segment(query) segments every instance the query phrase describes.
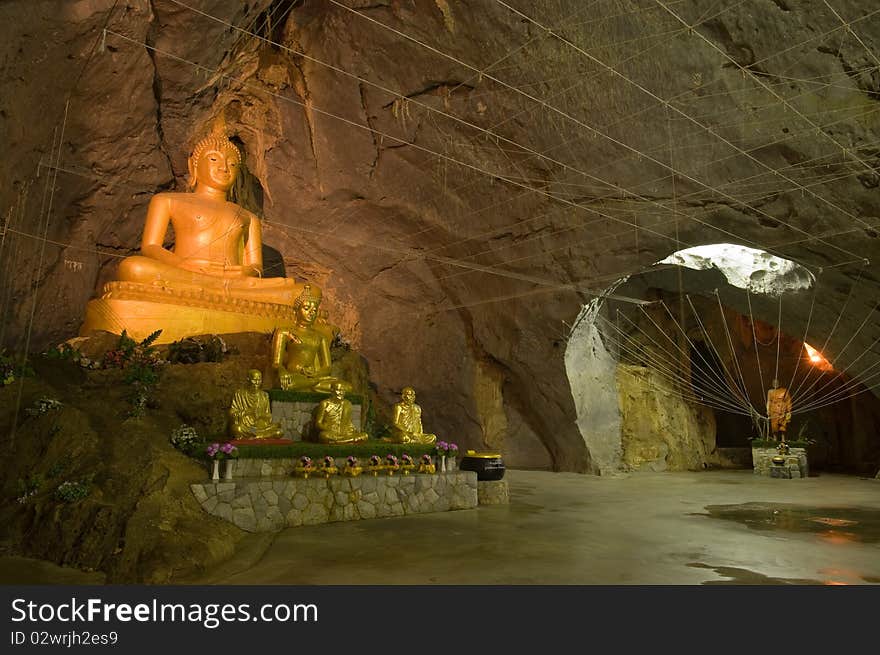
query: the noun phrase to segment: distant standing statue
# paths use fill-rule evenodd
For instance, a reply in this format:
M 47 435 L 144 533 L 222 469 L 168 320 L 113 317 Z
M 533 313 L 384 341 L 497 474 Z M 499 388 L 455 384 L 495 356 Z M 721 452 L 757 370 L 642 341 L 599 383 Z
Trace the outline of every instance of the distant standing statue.
M 277 330 L 273 340 L 272 357 L 273 366 L 277 372 L 281 389 L 289 391 L 307 391 L 330 394 L 332 383 L 338 381 L 330 375 L 331 365 L 330 344 L 327 331 L 316 328 L 315 324 L 321 299 L 320 293 L 313 292 L 310 285 L 305 285 L 302 292 L 293 303 L 295 322 L 292 327 Z
M 785 440 L 785 435 L 787 426 L 791 419 L 792 403 L 791 397 L 787 389 L 783 387 L 779 387 L 778 379 L 774 379 L 772 383 L 772 388 L 768 390 L 766 407 L 767 411 L 767 415 L 770 421 L 771 434 L 777 439 Z
M 358 443 L 368 440 L 368 435 L 357 430 L 352 423 L 352 407 L 350 401 L 345 399 L 346 385 L 340 381 L 336 381 L 331 384 L 331 396 L 321 401 L 318 407 L 315 418 L 315 426 L 318 432 L 318 442 L 328 444 L 349 444 Z
M 253 369 L 248 372 L 248 387 L 237 390 L 234 394 L 231 406 L 229 410 L 229 433 L 232 438 L 244 440 L 255 439 L 276 439 L 283 438 L 282 428 L 272 420 L 268 393 L 261 389 L 262 375 L 259 370 Z
M 431 444 L 435 443 L 437 439 L 436 435 L 424 433 L 421 418 L 421 407 L 415 403 L 416 394 L 412 387 L 405 387 L 401 393 L 401 401 L 395 404 L 393 410 L 393 424 L 391 428 L 392 436 L 383 440 L 395 443 L 404 443 Z

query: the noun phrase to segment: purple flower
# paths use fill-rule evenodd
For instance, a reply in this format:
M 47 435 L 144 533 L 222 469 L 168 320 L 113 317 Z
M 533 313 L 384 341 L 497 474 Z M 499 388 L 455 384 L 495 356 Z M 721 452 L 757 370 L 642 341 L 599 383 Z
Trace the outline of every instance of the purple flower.
M 232 455 L 232 454 L 236 449 L 236 447 L 232 444 L 228 442 L 221 447 L 221 451 L 226 454 L 228 455 Z
M 454 454 L 458 451 L 458 447 L 457 444 L 451 442 L 447 444 L 447 448 L 449 452 Z
M 206 453 L 209 458 L 214 458 L 220 450 L 220 445 L 217 443 L 209 445 L 206 449 Z

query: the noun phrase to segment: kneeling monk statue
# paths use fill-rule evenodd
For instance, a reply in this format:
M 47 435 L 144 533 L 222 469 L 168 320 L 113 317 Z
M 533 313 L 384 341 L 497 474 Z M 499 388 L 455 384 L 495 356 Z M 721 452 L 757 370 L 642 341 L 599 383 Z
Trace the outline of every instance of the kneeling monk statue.
M 421 418 L 421 407 L 415 403 L 416 394 L 412 387 L 405 387 L 401 393 L 401 401 L 395 404 L 393 410 L 393 417 L 391 429 L 391 437 L 382 438 L 384 442 L 401 443 L 434 444 L 437 439 L 436 435 L 424 433 Z
M 368 434 L 356 430 L 351 421 L 352 409 L 351 403 L 345 397 L 346 384 L 340 381 L 336 381 L 331 384 L 331 396 L 321 401 L 318 406 L 315 418 L 315 426 L 318 432 L 318 442 L 328 444 L 349 444 L 362 442 L 368 440 Z
M 160 192 L 149 203 L 139 254 L 121 260 L 116 281 L 106 284 L 102 298 L 89 302 L 81 334 L 95 328 L 119 333 L 124 329 L 137 340 L 162 327 L 161 341 L 166 342 L 198 334 L 255 331 L 267 332 L 292 320 L 291 305 L 304 286 L 286 277 L 263 277 L 261 224 L 252 212 L 226 199 L 241 167 L 241 155 L 237 147 L 224 134 L 204 138 L 196 145 L 188 162 L 192 192 Z M 170 249 L 163 246 L 170 227 L 174 231 L 174 246 Z
M 240 389 L 235 392 L 229 412 L 229 434 L 234 439 L 274 439 L 283 438 L 282 428 L 272 421 L 268 393 L 261 389 L 262 375 L 259 370 L 253 369 L 248 372 L 248 379 L 249 387 Z

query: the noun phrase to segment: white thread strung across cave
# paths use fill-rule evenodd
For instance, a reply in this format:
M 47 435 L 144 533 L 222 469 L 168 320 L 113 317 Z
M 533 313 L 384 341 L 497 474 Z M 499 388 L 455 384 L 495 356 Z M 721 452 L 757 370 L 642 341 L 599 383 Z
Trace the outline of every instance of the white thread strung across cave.
M 711 189 L 737 204 L 746 206 L 750 211 L 758 213 L 786 225 L 794 230 L 807 234 L 804 230 L 768 215 L 762 209 L 747 205 L 738 199 L 723 192 L 683 172 L 672 169 L 665 163 L 644 153 L 600 130 L 578 119 L 562 109 L 553 106 L 543 100 L 493 76 L 486 74 L 486 78 L 527 98 L 537 103 L 542 107 L 558 114 L 594 134 L 613 143 L 618 146 L 643 157 L 649 161 L 689 181 L 706 188 Z M 378 20 L 334 0 L 328 0 L 333 4 L 362 18 L 423 47 L 434 53 L 469 69 L 475 71 L 479 70 L 454 56 L 444 52 Z M 613 67 L 606 64 L 585 53 L 610 71 L 642 89 L 638 84 Z M 736 150 L 765 167 L 767 166 L 730 142 L 719 137 Z M 855 258 L 859 256 L 829 242 L 828 246 L 845 253 Z M 727 231 L 709 223 L 693 219 L 707 227 L 723 233 Z M 523 17 L 545 30 L 551 29 L 523 15 Z M 691 119 L 679 109 L 673 108 L 677 112 L 683 114 L 686 118 Z M 182 6 L 188 6 L 178 0 L 171 0 Z M 667 101 L 658 98 L 662 105 L 668 105 Z M 657 97 L 649 91 L 644 89 L 647 94 Z M 819 197 L 825 203 L 831 202 Z M 853 216 L 853 220 L 861 220 Z M 845 210 L 837 209 L 846 214 Z M 731 233 L 727 232 L 732 236 L 738 236 Z M 792 180 L 792 184 L 798 184 Z

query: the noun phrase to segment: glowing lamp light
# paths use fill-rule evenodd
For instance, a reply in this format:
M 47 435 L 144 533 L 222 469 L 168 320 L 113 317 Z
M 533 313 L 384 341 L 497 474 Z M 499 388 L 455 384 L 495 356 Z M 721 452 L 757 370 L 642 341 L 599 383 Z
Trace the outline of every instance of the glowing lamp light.
M 814 366 L 823 370 L 830 370 L 832 369 L 831 365 L 820 352 L 806 343 L 803 344 L 806 351 L 809 362 Z

